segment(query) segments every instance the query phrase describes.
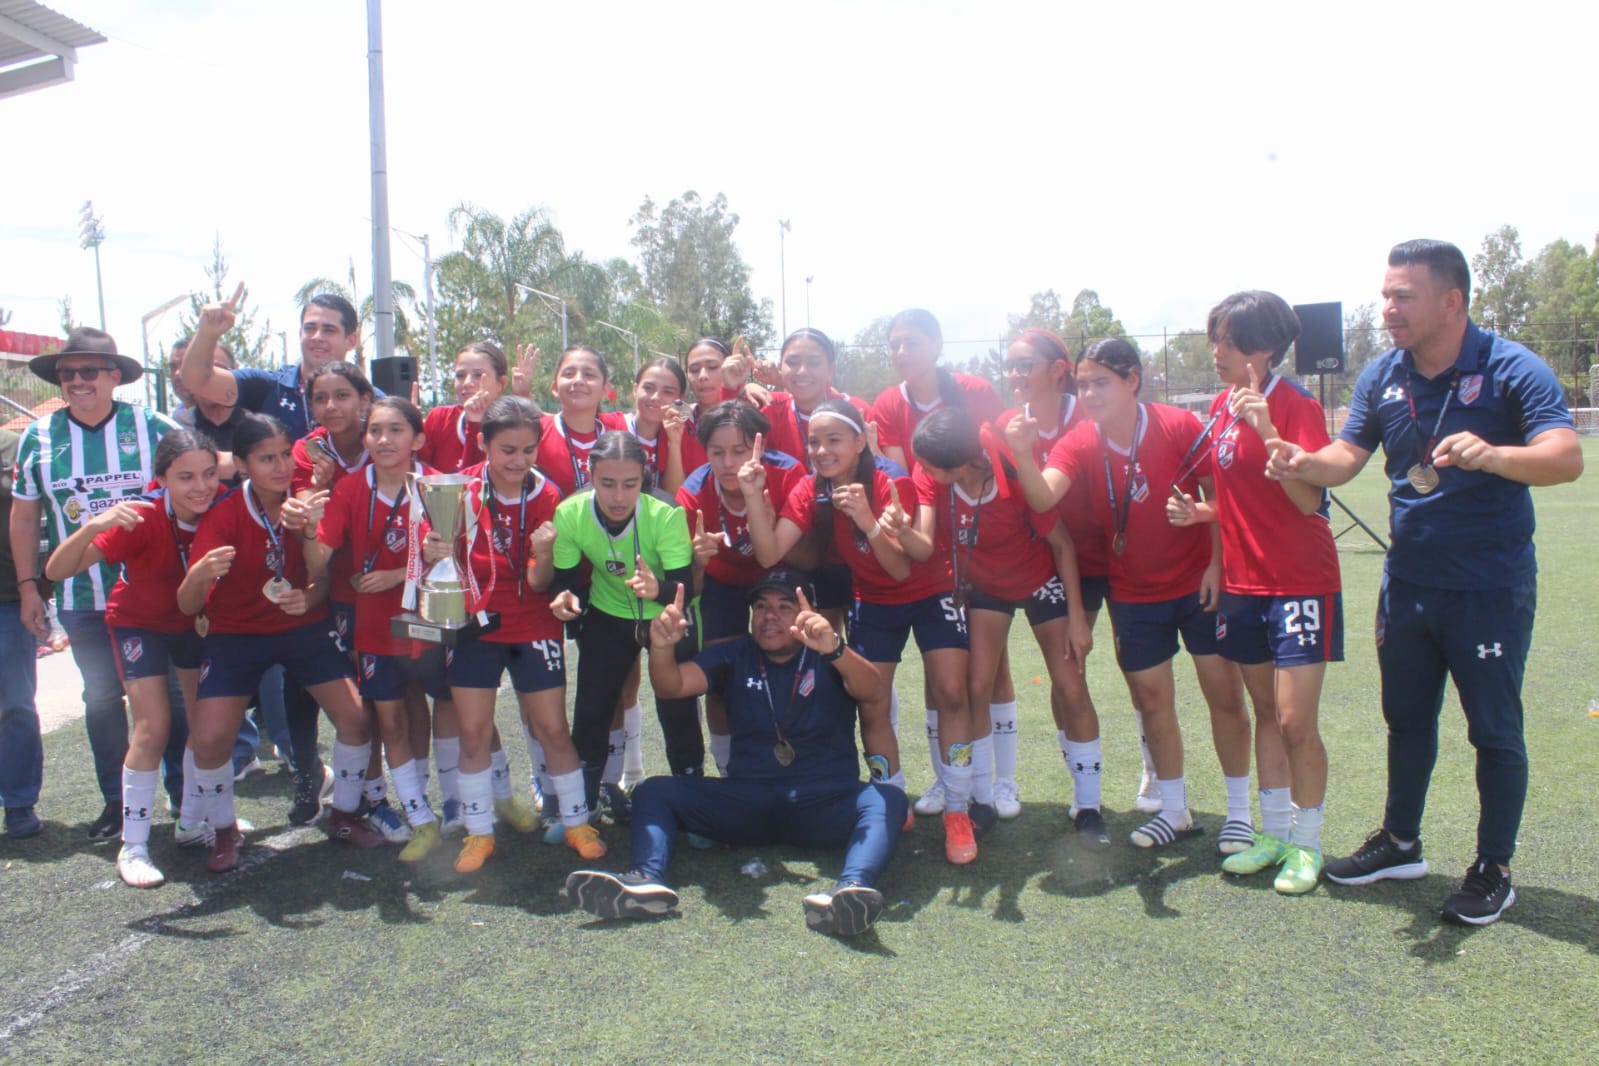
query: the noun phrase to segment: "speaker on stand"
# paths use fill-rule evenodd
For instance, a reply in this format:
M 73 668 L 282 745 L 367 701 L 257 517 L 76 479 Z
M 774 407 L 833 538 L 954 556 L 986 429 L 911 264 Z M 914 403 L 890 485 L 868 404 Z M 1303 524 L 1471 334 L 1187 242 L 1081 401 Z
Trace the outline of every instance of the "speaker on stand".
M 408 357 L 373 358 L 370 362 L 370 379 L 375 388 L 387 395 L 410 399 L 412 385 L 416 378 L 416 360 Z

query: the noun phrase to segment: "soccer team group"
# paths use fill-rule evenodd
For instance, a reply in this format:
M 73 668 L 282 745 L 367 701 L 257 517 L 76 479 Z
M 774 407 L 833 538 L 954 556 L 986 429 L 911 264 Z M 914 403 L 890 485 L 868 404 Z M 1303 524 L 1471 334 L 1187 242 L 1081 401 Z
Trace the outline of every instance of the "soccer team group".
M 1515 901 L 1508 873 L 1528 780 L 1520 691 L 1536 600 L 1530 487 L 1575 479 L 1583 459 L 1560 385 L 1539 357 L 1469 321 L 1470 272 L 1454 245 L 1412 240 L 1389 252 L 1383 319 L 1397 346 L 1364 369 L 1336 439 L 1317 400 L 1276 371 L 1301 330 L 1291 306 L 1269 291 L 1238 292 L 1214 306 L 1206 323 L 1223 389 L 1206 418 L 1141 397 L 1141 357 L 1125 340 L 1096 340 L 1075 358 L 1052 332 L 1027 329 L 1005 351 L 1008 408 L 988 382 L 940 367 L 940 326 L 925 310 L 895 316 L 888 347 L 901 381 L 868 403 L 834 387 L 835 346 L 809 327 L 786 337 L 774 366 L 711 337 L 637 368 L 631 413 L 600 410 L 613 384 L 603 356 L 581 344 L 559 354 L 548 411 L 529 394 L 539 353 L 473 343 L 455 358 L 456 403 L 428 410 L 377 391 L 352 361 L 357 315 L 342 297 L 316 296 L 301 316 L 302 363 L 276 371 L 237 369 L 218 341 L 234 323 L 234 301 L 210 303 L 171 367 L 185 404 L 172 420 L 112 397 L 143 370 L 100 331 L 81 329 L 32 370 L 61 388 L 66 407 L 29 425 L 17 448 L 9 539 L 18 585 L 8 621 L 44 638 L 51 594 L 85 680 L 86 719 L 106 808 L 90 835 L 123 840 L 117 869 L 130 886 L 162 884 L 148 841 L 163 765 L 179 843 L 207 847 L 210 871 L 237 867 L 245 838 L 233 804 L 241 738 L 264 726 L 295 769 L 293 820 L 360 847 L 399 843 L 398 861 L 414 864 L 463 833 L 454 868 L 470 875 L 494 854 L 496 822 L 601 859 L 601 822 L 631 823 L 627 870 L 578 869 L 566 884 L 575 903 L 603 917 L 659 916 L 678 904 L 665 876 L 677 844 L 783 842 L 844 852 L 837 885 L 802 901 L 809 926 L 847 936 L 869 928 L 883 908 L 876 884 L 914 815 L 941 817 L 948 862 L 973 863 L 984 830 L 1021 812 L 1009 630 L 1020 609 L 1043 659 L 1081 847 L 1112 846 L 1102 813 L 1100 725 L 1082 670 L 1103 607 L 1138 722 L 1144 765 L 1132 846 L 1159 849 L 1202 833 L 1189 809 L 1172 662 L 1186 648 L 1208 707 L 1228 812 L 1213 836 L 1228 874 L 1271 874 L 1280 893 L 1426 874 L 1419 832 L 1446 681 L 1452 676 L 1470 725 L 1481 803 L 1477 854 L 1443 916 L 1485 925 Z M 1382 825 L 1353 855 L 1326 860 L 1320 843 L 1328 761 L 1316 720 L 1327 664 L 1343 659 L 1343 616 L 1327 489 L 1351 480 L 1380 446 L 1390 484 L 1391 536 L 1375 629 L 1389 742 L 1389 790 Z M 398 635 L 390 620 L 415 604 L 429 567 L 458 563 L 473 623 L 449 648 Z M 895 670 L 912 635 L 922 659 L 931 784 L 910 808 L 900 761 Z M 38 726 L 19 729 L 8 691 L 0 775 L 10 836 L 37 833 Z M 470 535 L 450 541 L 429 529 L 413 476 L 465 474 Z M 508 674 L 531 757 L 532 799 L 515 785 L 494 720 L 498 690 Z M 642 779 L 640 687 L 647 669 L 670 774 Z M 330 768 L 317 756 L 320 713 L 335 729 Z M 575 650 L 575 694 L 569 718 L 567 656 Z

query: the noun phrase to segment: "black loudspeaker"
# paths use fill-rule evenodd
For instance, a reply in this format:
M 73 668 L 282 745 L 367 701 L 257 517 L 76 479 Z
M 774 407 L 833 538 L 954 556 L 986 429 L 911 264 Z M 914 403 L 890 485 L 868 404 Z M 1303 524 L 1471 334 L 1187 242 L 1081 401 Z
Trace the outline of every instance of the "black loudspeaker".
M 376 388 L 387 395 L 409 399 L 411 395 L 411 387 L 416 378 L 416 360 L 406 357 L 373 358 L 370 363 L 371 381 Z
M 1336 375 L 1344 370 L 1345 361 L 1342 332 L 1342 318 L 1341 301 L 1313 304 L 1295 305 L 1294 310 L 1301 322 L 1301 333 L 1295 344 L 1295 372 L 1300 376 Z

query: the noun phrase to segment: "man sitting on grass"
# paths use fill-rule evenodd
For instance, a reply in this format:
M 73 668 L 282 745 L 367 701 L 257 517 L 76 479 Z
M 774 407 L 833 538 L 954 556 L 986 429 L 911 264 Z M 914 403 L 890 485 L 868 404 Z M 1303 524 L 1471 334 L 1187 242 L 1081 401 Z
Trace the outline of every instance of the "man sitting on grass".
M 624 874 L 578 870 L 567 878 L 567 895 L 582 908 L 603 918 L 662 916 L 675 907 L 679 897 L 662 881 L 680 831 L 740 846 L 778 843 L 845 850 L 843 870 L 833 891 L 809 895 L 802 901 L 808 927 L 852 936 L 868 930 L 882 912 L 882 896 L 873 886 L 893 854 L 908 808 L 904 792 L 886 781 L 898 768 L 898 752 L 887 711 L 887 695 L 875 667 L 851 650 L 816 610 L 797 572 L 779 569 L 768 572 L 751 588 L 752 634 L 706 648 L 691 661 L 678 664 L 673 650 L 686 629 L 681 593 L 650 625 L 650 683 L 659 698 L 691 698 L 713 690 L 725 699 L 733 749 L 725 779 L 680 775 L 648 778 L 633 792 L 631 834 L 634 867 Z M 854 732 L 858 705 L 871 782 L 862 784 Z

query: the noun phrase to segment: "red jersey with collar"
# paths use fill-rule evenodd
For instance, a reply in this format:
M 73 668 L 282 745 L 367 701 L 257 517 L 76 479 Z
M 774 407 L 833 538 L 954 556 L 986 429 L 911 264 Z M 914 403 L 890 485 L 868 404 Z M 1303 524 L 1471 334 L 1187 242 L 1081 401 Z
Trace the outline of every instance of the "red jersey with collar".
M 1223 553 L 1223 588 L 1240 595 L 1305 596 L 1329 594 L 1341 590 L 1341 579 L 1336 547 L 1330 527 L 1326 494 L 1318 512 L 1303 515 L 1280 484 L 1266 477 L 1267 451 L 1259 434 L 1243 421 L 1234 421 L 1226 406 L 1231 390 L 1218 394 L 1211 408 L 1216 427 L 1213 451 L 1213 472 Z M 1324 412 L 1318 401 L 1296 384 L 1273 375 L 1264 388 L 1270 419 L 1281 438 L 1313 452 L 1329 443 Z
M 1109 569 L 1109 547 L 1103 530 L 1094 511 L 1088 487 L 1084 482 L 1074 480 L 1057 507 L 1057 512 L 1074 544 L 1080 577 L 1105 576 Z M 1040 426 L 1033 448 L 1034 456 L 1041 470 L 1045 467 L 1051 449 L 1066 433 L 1086 418 L 1076 396 L 1067 392 L 1062 398 L 1061 422 L 1053 427 Z M 1021 408 L 1009 408 L 1001 414 L 994 424 L 1003 440 L 1005 428 L 1015 416 L 1022 413 Z
M 567 427 L 561 414 L 543 417 L 540 422 L 541 430 L 535 462 L 538 469 L 553 485 L 562 499 L 589 484 L 589 456 L 597 439 L 598 432 L 615 426 L 606 426 L 604 415 L 598 416 L 595 432 L 580 433 Z
M 273 561 L 282 560 L 282 575 L 296 589 L 305 589 L 308 577 L 298 534 L 279 527 L 274 536 L 250 499 L 249 480 L 212 506 L 200 522 L 190 550 L 191 564 L 218 547 L 231 546 L 236 550 L 230 571 L 212 585 L 205 609 L 212 633 L 278 634 L 328 617 L 325 601 L 303 615 L 291 616 L 267 599 L 261 589 L 276 573 Z
M 936 555 L 927 563 L 912 563 L 910 576 L 902 581 L 893 577 L 880 564 L 867 537 L 848 516 L 831 507 L 833 527 L 831 545 L 836 558 L 848 566 L 853 576 L 857 598 L 874 604 L 891 605 L 911 603 L 931 596 L 948 594 L 952 592 L 947 557 L 941 561 Z M 788 519 L 806 531 L 811 530 L 817 518 L 816 484 L 814 475 L 807 475 L 796 483 L 780 508 L 779 517 Z M 879 514 L 890 501 L 889 476 L 877 468 L 874 472 L 873 492 L 875 511 Z M 894 479 L 902 504 L 909 506 L 916 496 L 915 484 L 908 476 Z
M 1130 462 L 1130 454 L 1108 443 L 1102 444 L 1097 424 L 1087 419 L 1071 429 L 1051 450 L 1047 466 L 1064 472 L 1074 485 L 1082 481 L 1089 490 L 1093 511 L 1108 544 L 1117 524 L 1110 505 L 1104 470 L 1108 461 L 1118 508 L 1126 507 L 1125 554 L 1108 556 L 1111 597 L 1118 602 L 1161 602 L 1196 592 L 1210 558 L 1210 532 L 1204 525 L 1174 527 L 1167 520 L 1165 506 L 1173 479 L 1203 427 L 1191 412 L 1157 403 L 1140 403 L 1140 430 L 1136 432 L 1136 468 Z M 1210 457 L 1203 451 L 1187 461 L 1192 470 L 1178 483 L 1184 492 L 1198 497 L 1197 479 L 1210 476 Z
M 371 571 L 402 570 L 406 567 L 410 524 L 409 494 L 401 492 L 400 506 L 374 489 L 375 469 L 370 466 L 358 476 L 341 479 L 332 492 L 317 531 L 319 541 L 351 560 L 352 576 Z M 390 619 L 403 611 L 404 581 L 379 593 L 356 593 L 350 582 L 353 578 L 346 578 L 347 597 L 338 597 L 343 603 L 353 600 L 355 607 L 355 650 L 376 655 L 405 655 L 411 652 L 412 641 L 391 636 Z M 431 468 L 420 467 L 420 474 L 438 473 Z
M 813 470 L 808 451 L 808 437 L 809 413 L 798 409 L 791 394 L 780 392 L 773 394 L 771 402 L 761 410 L 770 423 L 765 442 L 768 449 L 782 452 L 792 457 L 809 473 Z M 871 407 L 864 400 L 841 392 L 830 387 L 827 394 L 829 399 L 842 400 L 857 408 L 863 425 L 871 418 Z
M 423 427 L 424 442 L 417 455 L 420 461 L 438 472 L 454 473 L 472 465 L 481 463 L 486 459 L 478 440 L 481 423 L 466 420 L 464 405 L 454 404 L 432 408 L 424 418 Z
M 698 516 L 703 513 L 707 533 L 725 532 L 731 545 L 724 543 L 706 565 L 705 574 L 724 584 L 745 587 L 752 585 L 765 571 L 756 561 L 748 530 L 747 512 L 733 509 L 722 497 L 709 464 L 703 464 L 687 477 L 676 498 L 677 505 L 684 508 L 691 535 L 697 528 Z M 805 476 L 803 468 L 786 454 L 768 449 L 762 460 L 766 469 L 768 492 L 776 507 L 781 507 L 797 483 Z
M 526 582 L 527 566 L 535 561 L 530 542 L 533 531 L 546 521 L 552 521 L 561 496 L 552 479 L 536 471 L 531 472 L 524 503 L 523 495 L 509 498 L 490 492 L 482 464 L 460 472 L 473 479 L 468 488 L 469 499 L 479 518 L 470 551 L 470 563 L 480 591 L 489 594 L 485 609 L 500 613 L 500 627 L 479 639 L 498 644 L 564 638 L 563 623 L 551 613 L 548 593 L 533 590 Z
M 625 412 L 609 412 L 599 416 L 600 422 L 606 429 L 631 433 L 644 449 L 648 459 L 648 469 L 652 472 L 655 486 L 661 487 L 665 476 L 666 460 L 661 450 L 666 436 L 664 429 L 658 431 L 656 436 L 648 439 L 641 437 L 636 429 L 636 415 Z M 706 456 L 691 426 L 685 423 L 680 445 L 681 462 L 685 479 L 691 473 L 706 462 Z
M 164 634 L 179 634 L 192 627 L 192 620 L 176 608 L 176 594 L 187 569 L 183 555 L 188 554 L 197 528 L 181 523 L 170 514 L 164 496 L 139 508 L 144 520 L 130 530 L 116 526 L 93 537 L 94 546 L 108 563 L 121 564 L 121 575 L 107 597 L 106 621 L 111 626 L 147 629 Z
M 352 457 L 341 456 L 331 443 L 327 429 L 318 426 L 303 438 L 294 442 L 292 449 L 292 456 L 295 468 L 291 485 L 291 493 L 296 494 L 312 488 L 313 468 L 308 442 L 319 441 L 328 446 L 335 456 L 333 480 L 329 490 L 345 477 L 366 467 L 371 460 L 364 449 Z
M 1013 603 L 1026 598 L 1057 573 L 1052 552 L 1046 538 L 1059 521 L 1055 513 L 1041 514 L 1030 509 L 1019 485 L 1012 482 L 1001 469 L 983 497 L 973 499 L 957 486 L 941 486 L 922 468 L 913 477 L 919 506 L 933 508 L 936 525 L 934 557 L 946 560 L 946 566 L 958 559 L 960 580 L 996 598 Z M 952 531 L 959 528 L 958 547 L 952 549 Z
M 925 416 L 943 404 L 941 395 L 924 407 L 911 400 L 906 384 L 901 383 L 882 391 L 871 406 L 871 418 L 877 423 L 879 448 L 897 447 L 902 449 L 913 474 L 917 467 L 911 444 L 915 428 Z M 987 380 L 955 371 L 951 376 L 962 393 L 968 410 L 979 424 L 991 423 L 1001 411 L 1003 405 L 992 385 Z

